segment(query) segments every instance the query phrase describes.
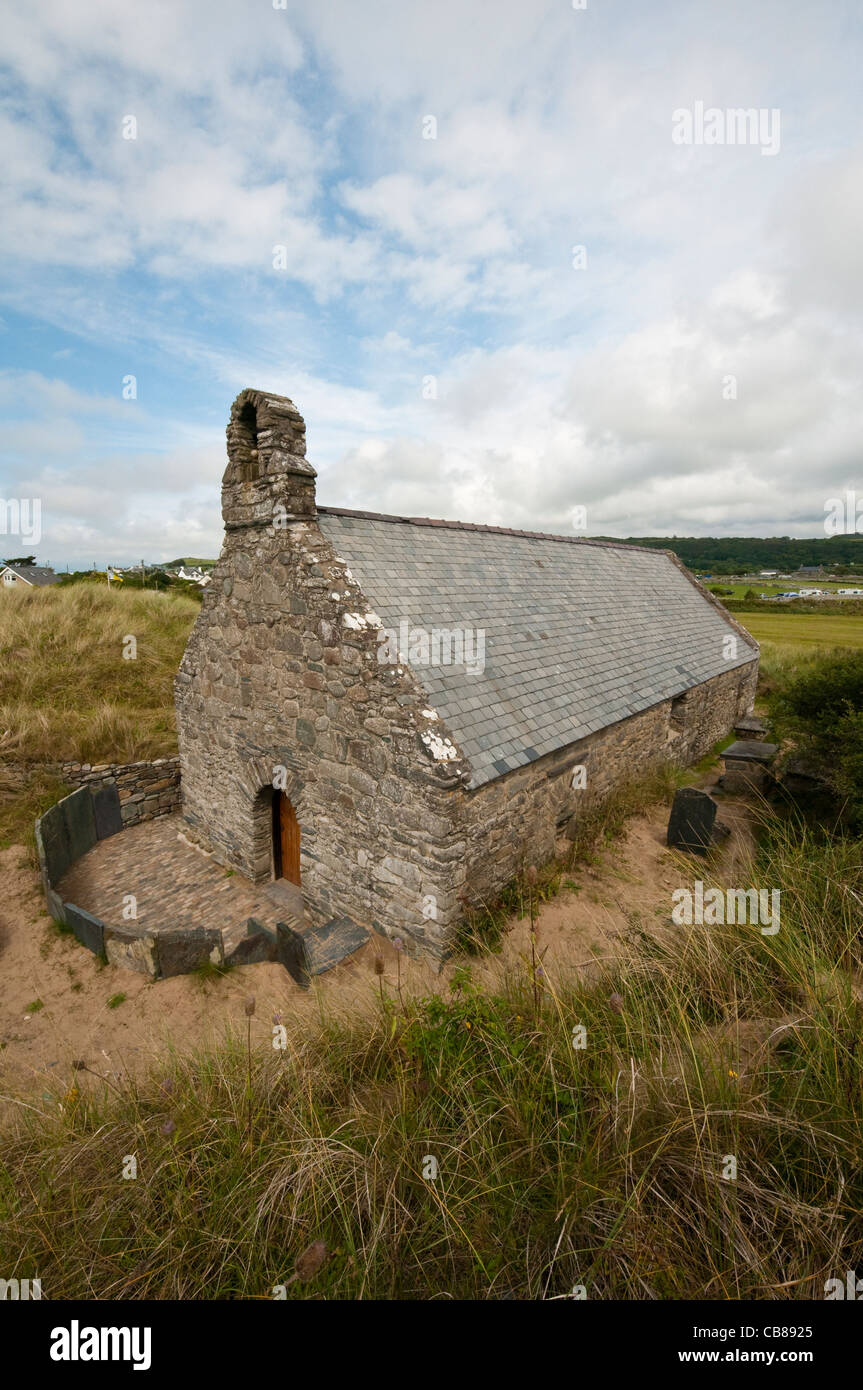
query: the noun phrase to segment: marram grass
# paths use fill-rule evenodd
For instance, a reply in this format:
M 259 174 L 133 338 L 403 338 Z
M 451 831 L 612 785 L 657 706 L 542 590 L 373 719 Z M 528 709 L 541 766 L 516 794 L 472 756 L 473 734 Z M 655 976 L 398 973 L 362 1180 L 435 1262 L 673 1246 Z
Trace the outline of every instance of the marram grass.
M 0 604 L 0 757 L 26 762 L 67 760 L 123 762 L 169 755 L 177 751 L 172 683 L 199 606 L 195 599 L 152 591 L 124 591 L 90 583 L 2 593 Z M 137 648 L 134 660 L 123 656 L 133 637 Z
M 561 989 L 544 977 L 537 1011 L 528 968 L 494 995 L 479 993 L 461 966 L 448 996 L 400 1002 L 391 980 L 370 1016 L 335 1016 L 323 1006 L 318 1024 L 299 1030 L 285 1017 L 287 1048 L 274 1051 L 270 1019 L 238 1014 L 236 1033 L 194 1057 L 172 1056 L 145 1080 L 107 1088 L 89 1077 L 63 1077 L 51 1102 L 15 1105 L 0 1147 L 0 1262 L 9 1277 L 41 1277 L 44 1297 L 269 1299 L 280 1285 L 288 1298 L 397 1299 L 567 1298 L 581 1285 L 589 1298 L 821 1298 L 825 1281 L 858 1266 L 863 1256 L 863 1076 L 860 991 L 863 849 L 858 841 L 823 843 L 774 824 L 760 852 L 759 877 L 782 892 L 782 929 L 770 938 L 749 925 L 634 931 L 624 954 L 584 987 Z M 313 1275 L 291 1277 L 314 1246 Z M 137 1162 L 137 1178 L 122 1177 L 129 1155 Z

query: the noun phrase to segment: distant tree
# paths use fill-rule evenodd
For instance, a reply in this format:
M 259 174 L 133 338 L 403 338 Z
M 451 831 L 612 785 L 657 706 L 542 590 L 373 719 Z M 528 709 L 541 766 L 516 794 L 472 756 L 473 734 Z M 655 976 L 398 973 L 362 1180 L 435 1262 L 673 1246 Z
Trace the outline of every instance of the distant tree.
M 670 549 L 691 569 L 706 572 L 718 577 L 733 574 L 751 574 L 768 568 L 791 573 L 803 565 L 820 565 L 831 571 L 842 565 L 856 570 L 863 562 L 863 534 L 850 534 L 822 538 L 798 539 L 783 537 L 629 537 L 631 543 L 651 548 Z
M 14 557 L 5 561 L 7 565 L 27 566 L 36 564 L 36 555 L 30 555 L 25 557 Z

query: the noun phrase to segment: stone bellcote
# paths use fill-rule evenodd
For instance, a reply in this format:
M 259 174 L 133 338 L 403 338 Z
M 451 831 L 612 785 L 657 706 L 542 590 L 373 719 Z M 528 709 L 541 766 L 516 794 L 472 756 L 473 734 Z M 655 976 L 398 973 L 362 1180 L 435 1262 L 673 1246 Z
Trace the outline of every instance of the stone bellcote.
M 316 517 L 315 492 L 316 472 L 306 459 L 305 421 L 289 398 L 247 388 L 240 392 L 233 404 L 227 429 L 228 464 L 222 481 L 222 512 L 227 531 L 250 527 L 268 527 L 293 519 L 307 519 Z

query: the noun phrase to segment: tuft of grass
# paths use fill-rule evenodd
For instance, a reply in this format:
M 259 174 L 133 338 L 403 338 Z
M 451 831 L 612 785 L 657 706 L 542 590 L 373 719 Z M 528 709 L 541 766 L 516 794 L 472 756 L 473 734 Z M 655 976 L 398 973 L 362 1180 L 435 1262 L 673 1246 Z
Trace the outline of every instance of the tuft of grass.
M 44 1008 L 44 1002 L 40 999 L 36 999 L 25 1007 L 25 1013 L 33 1014 L 39 1012 Z
M 127 1000 L 127 996 L 124 992 L 119 992 L 110 997 L 107 1002 L 107 1007 L 112 1010 L 121 1006 Z
M 45 931 L 46 938 L 45 945 L 45 950 L 49 949 L 52 937 L 64 937 L 73 935 L 73 929 L 64 919 L 60 920 L 48 916 Z
M 234 967 L 231 963 L 222 962 L 218 963 L 212 961 L 208 958 L 200 963 L 196 968 L 193 974 L 198 984 L 204 987 L 226 977 Z
M 630 818 L 642 814 L 658 802 L 667 802 L 682 779 L 690 774 L 674 764 L 663 764 L 652 769 L 642 776 L 618 785 L 604 801 L 590 808 L 578 817 L 571 849 L 566 860 L 566 867 L 571 868 L 575 862 L 587 857 L 599 846 L 610 843 L 619 836 Z

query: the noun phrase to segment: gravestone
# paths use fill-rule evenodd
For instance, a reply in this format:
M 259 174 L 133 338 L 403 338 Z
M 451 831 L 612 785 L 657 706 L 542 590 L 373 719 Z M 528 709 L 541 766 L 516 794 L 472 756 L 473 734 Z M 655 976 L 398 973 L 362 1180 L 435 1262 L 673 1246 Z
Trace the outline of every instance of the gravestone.
M 667 843 L 670 847 L 704 853 L 715 843 L 717 804 L 707 793 L 695 788 L 687 787 L 679 790 L 675 793 L 667 830 Z
M 802 754 L 792 753 L 785 761 L 780 776 L 777 792 L 793 801 L 810 813 L 833 819 L 840 814 L 842 799 L 832 780 L 829 767 L 823 762 Z
M 725 770 L 718 784 L 726 791 L 741 793 L 752 791 L 763 792 L 772 782 L 770 767 L 778 751 L 778 745 L 754 739 L 744 739 L 732 743 L 720 754 Z
M 747 716 L 737 720 L 734 725 L 734 732 L 740 740 L 758 741 L 766 740 L 768 730 L 766 722 L 756 716 Z

